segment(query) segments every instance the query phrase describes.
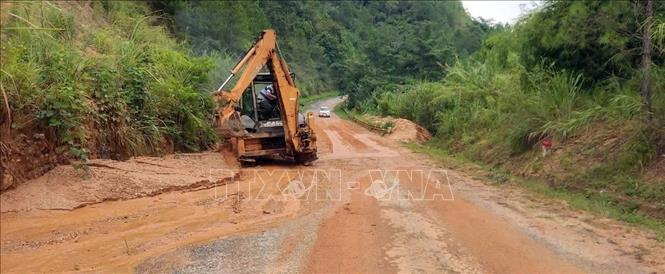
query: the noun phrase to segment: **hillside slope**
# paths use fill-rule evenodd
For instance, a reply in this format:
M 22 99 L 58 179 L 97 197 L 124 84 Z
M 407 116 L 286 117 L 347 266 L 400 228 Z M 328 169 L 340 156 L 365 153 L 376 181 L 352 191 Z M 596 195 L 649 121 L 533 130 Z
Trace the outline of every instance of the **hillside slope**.
M 17 182 L 41 175 L 59 163 L 96 158 L 124 159 L 132 155 L 151 154 L 175 150 L 198 150 L 212 145 L 216 137 L 207 122 L 213 105 L 211 99 L 201 87 L 213 65 L 207 58 L 193 57 L 161 27 L 155 24 L 157 19 L 145 4 L 110 0 L 106 2 L 26 2 L 2 3 L 2 46 L 0 52 L 2 71 L 0 81 L 5 101 L 2 105 L 1 168 L 2 190 Z
M 544 1 L 541 8 L 525 16 L 514 25 L 491 33 L 484 41 L 481 49 L 469 58 L 462 59 L 449 69 L 447 75 L 441 81 L 416 83 L 374 90 L 357 109 L 378 114 L 402 117 L 415 121 L 435 134 L 431 147 L 444 150 L 449 154 L 482 163 L 500 172 L 536 180 L 556 191 L 574 194 L 606 215 L 608 207 L 619 208 L 613 215 L 631 222 L 639 220 L 633 213 L 665 219 L 665 101 L 665 4 L 654 0 L 653 15 L 648 15 L 645 2 L 588 2 Z M 542 155 L 543 143 L 553 144 L 548 154 Z M 654 49 L 648 57 L 644 52 L 647 44 Z

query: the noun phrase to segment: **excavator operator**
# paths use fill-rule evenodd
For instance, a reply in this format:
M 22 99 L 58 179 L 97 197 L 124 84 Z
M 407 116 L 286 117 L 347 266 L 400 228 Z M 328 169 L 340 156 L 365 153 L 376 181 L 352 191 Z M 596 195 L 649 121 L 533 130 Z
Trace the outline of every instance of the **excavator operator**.
M 275 108 L 277 104 L 277 99 L 276 92 L 272 84 L 270 84 L 264 88 L 260 91 L 257 97 L 258 112 L 259 116 L 259 120 L 266 120 L 274 117 L 275 113 Z

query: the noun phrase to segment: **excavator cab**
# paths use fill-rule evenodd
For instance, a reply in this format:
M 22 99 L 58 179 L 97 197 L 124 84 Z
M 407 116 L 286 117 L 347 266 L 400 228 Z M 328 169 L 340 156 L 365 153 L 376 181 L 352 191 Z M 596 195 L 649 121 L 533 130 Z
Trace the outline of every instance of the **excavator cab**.
M 243 94 L 240 100 L 240 111 L 243 116 L 247 116 L 245 119 L 248 123 L 245 128 L 251 132 L 256 131 L 257 127 L 256 126 L 269 121 L 274 123 L 282 119 L 279 104 L 274 103 L 271 111 L 264 113 L 264 111 L 259 104 L 259 92 L 269 86 L 273 86 L 274 79 L 270 73 L 266 72 L 258 73 L 251 85 Z M 291 76 L 295 79 L 295 74 L 291 72 Z M 251 118 L 251 122 L 247 120 Z M 299 115 L 302 116 L 301 112 Z
M 295 75 L 290 72 L 277 44 L 274 30 L 265 30 L 245 55 L 232 70 L 231 74 L 214 94 L 214 98 L 221 106 L 217 109 L 215 126 L 222 139 L 228 140 L 239 161 L 245 165 L 254 164 L 258 158 L 277 158 L 291 160 L 298 163 L 308 164 L 317 159 L 316 137 L 312 125 L 315 116 L 310 111 L 306 116 L 300 113 L 298 101 L 300 93 L 295 84 Z M 271 111 L 266 112 L 265 104 L 260 106 L 260 91 L 268 85 L 274 90 L 270 93 L 272 107 Z M 243 71 L 234 87 L 230 91 L 222 90 L 233 76 L 243 70 Z
M 251 86 L 247 88 L 240 99 L 239 108 L 238 110 L 241 115 L 241 121 L 246 131 L 254 133 L 267 127 L 265 125 L 282 126 L 281 119 L 280 109 L 278 104 L 274 104 L 271 111 L 267 113 L 260 113 L 261 109 L 259 105 L 259 92 L 268 86 L 273 84 L 273 76 L 265 72 L 263 73 L 259 73 L 252 82 Z

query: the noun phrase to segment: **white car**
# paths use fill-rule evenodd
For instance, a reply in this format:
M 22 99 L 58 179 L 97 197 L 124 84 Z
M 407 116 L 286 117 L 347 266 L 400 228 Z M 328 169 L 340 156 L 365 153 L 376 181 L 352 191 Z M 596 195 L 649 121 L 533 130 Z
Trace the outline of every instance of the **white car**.
M 331 113 L 330 109 L 326 106 L 322 106 L 319 110 L 319 112 L 318 116 L 321 117 L 331 117 Z

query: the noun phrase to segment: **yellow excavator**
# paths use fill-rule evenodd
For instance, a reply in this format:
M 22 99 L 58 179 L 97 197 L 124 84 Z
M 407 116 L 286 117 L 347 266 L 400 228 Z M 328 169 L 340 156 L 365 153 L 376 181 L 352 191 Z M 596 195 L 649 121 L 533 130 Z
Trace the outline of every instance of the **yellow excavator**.
M 284 159 L 307 165 L 317 159 L 316 135 L 313 130 L 314 114 L 309 111 L 305 117 L 299 111 L 299 100 L 300 92 L 295 83 L 295 75 L 290 72 L 277 43 L 275 30 L 267 29 L 262 32 L 258 39 L 231 71 L 231 73 L 213 95 L 215 101 L 218 105 L 215 116 L 215 127 L 220 137 L 226 140 L 242 165 L 254 165 L 258 159 L 265 158 Z M 241 69 L 242 72 L 230 92 L 223 89 Z

